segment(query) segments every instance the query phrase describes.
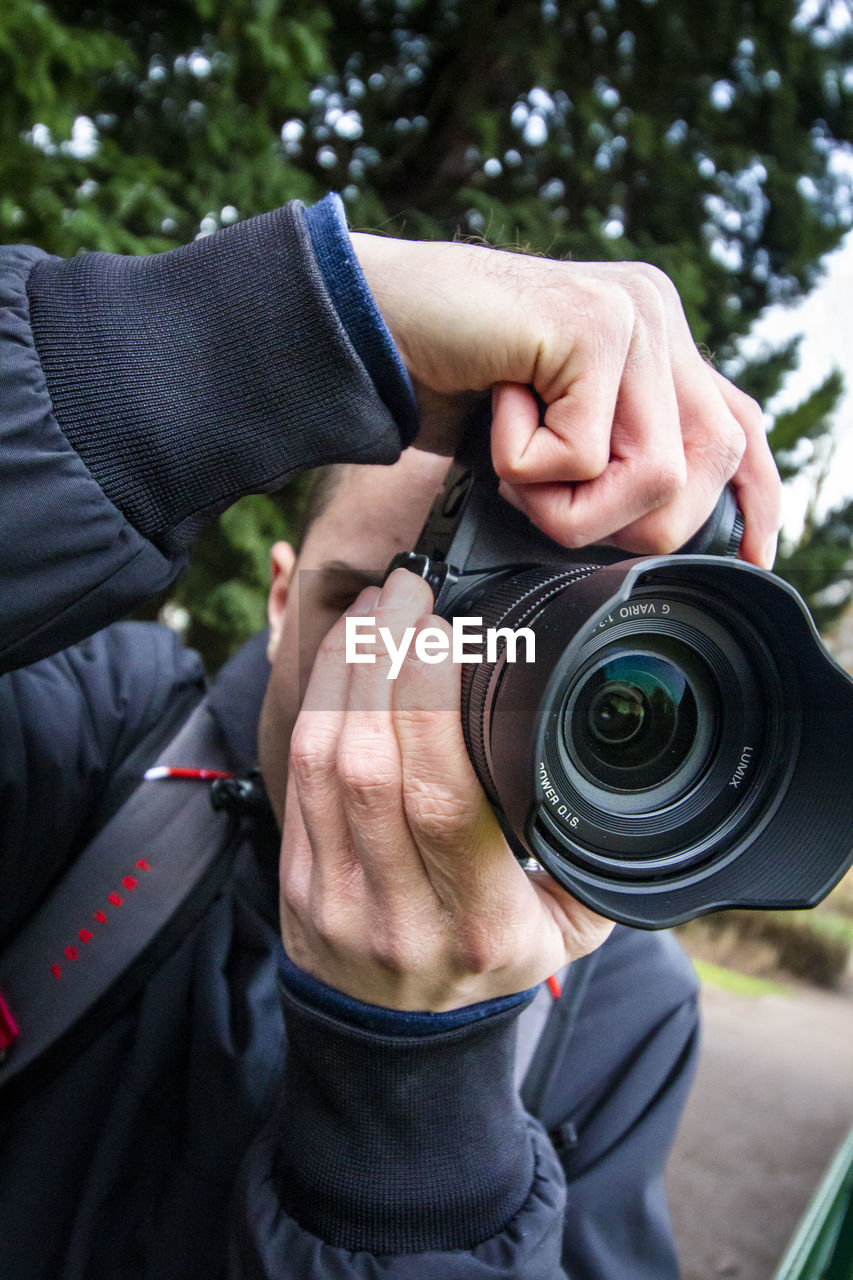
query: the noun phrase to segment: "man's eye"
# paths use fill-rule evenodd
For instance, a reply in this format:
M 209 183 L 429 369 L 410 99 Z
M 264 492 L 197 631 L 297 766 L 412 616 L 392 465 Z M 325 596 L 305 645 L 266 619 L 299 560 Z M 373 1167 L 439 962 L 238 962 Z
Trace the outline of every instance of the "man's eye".
M 321 608 L 326 609 L 337 617 L 347 610 L 355 601 L 363 589 L 370 585 L 381 585 L 383 578 L 382 573 L 368 574 L 347 569 L 327 568 L 317 584 L 318 602 Z
M 344 591 L 334 591 L 324 595 L 320 603 L 321 607 L 338 616 L 344 613 L 355 601 L 360 593 L 358 590 L 348 590 Z

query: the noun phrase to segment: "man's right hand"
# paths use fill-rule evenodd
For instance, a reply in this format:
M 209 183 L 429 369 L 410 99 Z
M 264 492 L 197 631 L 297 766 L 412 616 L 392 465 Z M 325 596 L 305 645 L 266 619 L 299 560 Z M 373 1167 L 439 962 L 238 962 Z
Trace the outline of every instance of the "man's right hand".
M 725 483 L 732 482 L 746 521 L 741 556 L 770 568 L 780 523 L 781 485 L 767 442 L 760 407 L 709 366 L 696 349 L 675 287 L 664 273 L 642 263 L 605 264 L 561 262 L 464 244 L 402 241 L 354 233 L 353 244 L 372 291 L 418 390 L 422 418 L 421 447 L 452 453 L 469 403 L 467 393 L 493 389 L 492 457 L 505 495 L 556 541 L 572 547 L 607 540 L 634 553 L 668 553 L 683 544 L 711 512 Z M 544 427 L 532 388 L 545 403 Z

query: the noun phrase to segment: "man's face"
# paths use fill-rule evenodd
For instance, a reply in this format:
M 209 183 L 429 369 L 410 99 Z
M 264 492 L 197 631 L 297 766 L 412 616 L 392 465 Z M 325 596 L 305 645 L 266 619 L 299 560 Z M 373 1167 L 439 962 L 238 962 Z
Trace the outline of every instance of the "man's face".
M 268 651 L 272 668 L 259 729 L 260 762 L 271 803 L 280 824 L 283 812 L 290 739 L 318 647 L 333 624 L 366 585 L 380 585 L 388 561 L 399 552 L 413 548 L 435 495 L 440 489 L 449 464 L 448 459 L 409 448 L 394 467 L 348 466 L 323 513 L 310 525 L 295 565 L 286 543 L 273 547 L 273 579 L 269 602 L 271 637 Z

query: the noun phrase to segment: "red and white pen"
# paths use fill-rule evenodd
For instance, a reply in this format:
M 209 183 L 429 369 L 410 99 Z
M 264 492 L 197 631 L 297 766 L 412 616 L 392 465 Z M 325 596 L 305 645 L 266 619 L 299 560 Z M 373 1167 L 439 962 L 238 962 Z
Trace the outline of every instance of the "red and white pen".
M 212 769 L 166 766 L 157 765 L 150 768 L 143 774 L 144 780 L 157 780 L 166 778 L 211 781 L 221 779 L 230 779 L 236 776 L 233 772 Z

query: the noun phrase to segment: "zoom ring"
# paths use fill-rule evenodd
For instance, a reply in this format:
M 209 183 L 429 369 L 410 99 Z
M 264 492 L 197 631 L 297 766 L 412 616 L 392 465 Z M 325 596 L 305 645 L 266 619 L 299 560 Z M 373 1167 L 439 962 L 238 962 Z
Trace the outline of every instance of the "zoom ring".
M 569 586 L 595 572 L 598 566 L 582 565 L 556 572 L 552 569 L 534 568 L 520 572 L 504 579 L 482 601 L 482 623 L 484 633 L 492 628 L 509 627 L 516 629 L 523 626 L 540 611 L 543 606 Z M 463 731 L 467 748 L 479 780 L 491 802 L 499 806 L 499 801 L 491 774 L 486 746 L 486 705 L 495 669 L 500 665 L 505 646 L 503 641 L 494 662 L 463 664 L 461 702 Z

